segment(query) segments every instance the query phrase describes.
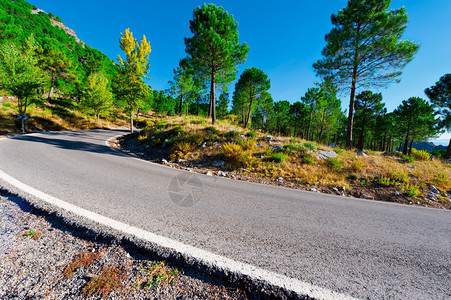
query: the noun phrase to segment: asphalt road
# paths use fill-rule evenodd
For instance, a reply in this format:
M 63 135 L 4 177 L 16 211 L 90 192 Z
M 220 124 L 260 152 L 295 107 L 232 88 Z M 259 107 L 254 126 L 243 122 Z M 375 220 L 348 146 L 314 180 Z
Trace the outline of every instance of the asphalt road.
M 106 139 L 126 132 L 111 130 L 76 131 L 33 134 L 0 141 L 0 170 L 28 185 L 52 196 L 107 217 L 231 259 L 249 264 L 321 287 L 358 298 L 369 299 L 451 299 L 451 211 L 440 210 L 334 196 L 242 182 L 196 174 L 142 161 L 116 152 L 105 145 Z

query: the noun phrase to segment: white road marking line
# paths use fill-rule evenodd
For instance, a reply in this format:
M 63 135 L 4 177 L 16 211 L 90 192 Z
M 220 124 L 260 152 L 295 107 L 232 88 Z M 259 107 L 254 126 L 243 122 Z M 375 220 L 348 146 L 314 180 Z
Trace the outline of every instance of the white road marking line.
M 299 295 L 307 295 L 315 299 L 332 300 L 350 300 L 355 298 L 324 288 L 320 287 L 292 278 L 279 274 L 245 263 L 240 262 L 193 246 L 187 245 L 172 239 L 152 233 L 150 232 L 90 211 L 69 203 L 40 191 L 23 183 L 0 170 L 0 179 L 25 192 L 45 202 L 86 219 L 114 229 L 124 233 L 129 234 L 146 241 L 167 249 L 171 249 L 187 257 L 191 257 L 207 265 L 212 265 L 220 269 L 233 273 L 245 275 L 253 279 L 264 281 L 274 286 L 283 288 L 289 291 L 293 291 Z M 105 143 L 111 148 L 109 144 L 109 140 Z

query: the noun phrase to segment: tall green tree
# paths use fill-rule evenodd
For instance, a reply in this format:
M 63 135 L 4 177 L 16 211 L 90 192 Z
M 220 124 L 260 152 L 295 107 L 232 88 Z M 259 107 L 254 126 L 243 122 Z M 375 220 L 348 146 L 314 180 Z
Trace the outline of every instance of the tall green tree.
M 441 126 L 445 128 L 449 132 L 451 132 L 451 73 L 443 75 L 432 87 L 426 89 L 425 92 L 431 101 L 432 105 L 439 111 L 441 118 Z M 451 158 L 451 137 L 446 152 L 444 156 L 445 160 Z
M 352 135 L 354 116 L 354 103 L 356 91 L 360 88 L 373 86 L 380 87 L 386 86 L 394 81 L 401 75 L 401 71 L 407 63 L 411 61 L 420 46 L 412 42 L 401 39 L 407 25 L 408 18 L 404 7 L 388 11 L 391 0 L 349 0 L 347 6 L 331 17 L 333 28 L 325 37 L 326 45 L 321 54 L 325 57 L 312 65 L 319 77 L 332 79 L 338 87 L 350 89 L 350 101 L 349 105 L 346 144 L 347 149 L 352 147 Z
M 37 66 L 37 59 L 35 54 L 36 46 L 35 40 L 33 36 L 29 36 L 26 40 L 23 46 L 19 47 L 12 43 L 8 43 L 0 45 L 0 88 L 5 90 L 12 95 L 16 96 L 18 100 L 18 113 L 21 115 L 26 115 L 27 108 L 31 100 L 37 92 L 37 90 L 43 83 L 43 76 L 42 72 Z
M 306 139 L 310 141 L 311 135 L 311 133 L 313 117 L 316 107 L 317 103 L 321 101 L 321 99 L 325 97 L 324 91 L 319 88 L 315 87 L 313 88 L 309 88 L 305 94 L 301 99 L 302 103 L 306 105 L 309 109 L 309 115 L 307 123 L 306 135 Z
M 282 134 L 286 135 L 289 134 L 289 122 L 290 118 L 289 114 L 290 108 L 290 103 L 286 100 L 282 100 L 284 101 L 279 101 L 274 103 L 274 107 L 273 124 L 272 124 L 274 127 L 273 131 L 278 133 L 276 134 L 280 135 Z
M 190 20 L 190 30 L 193 36 L 189 38 L 185 38 L 186 51 L 196 71 L 204 77 L 209 78 L 210 84 L 210 102 L 209 117 L 211 116 L 213 125 L 216 120 L 215 85 L 218 78 L 223 84 L 233 81 L 235 78 L 237 65 L 245 62 L 249 48 L 246 43 L 239 45 L 238 24 L 230 14 L 221 7 L 211 4 L 206 4 L 195 9 L 193 13 L 193 20 Z
M 118 60 L 122 68 L 117 77 L 117 90 L 116 92 L 121 99 L 125 101 L 130 118 L 130 129 L 133 134 L 133 115 L 135 110 L 139 108 L 140 104 L 148 97 L 149 87 L 144 82 L 143 78 L 150 78 L 146 75 L 149 71 L 149 55 L 151 51 L 151 47 L 144 34 L 140 44 L 133 36 L 129 29 L 125 29 L 125 34 L 121 33 L 120 48 L 125 54 L 125 61 L 118 55 Z
M 290 117 L 290 123 L 291 131 L 292 135 L 297 136 L 304 138 L 305 130 L 307 126 L 308 116 L 309 116 L 310 108 L 305 104 L 299 101 L 297 101 L 290 105 L 290 109 L 289 113 Z
M 365 140 L 365 136 L 369 123 L 373 122 L 375 123 L 376 119 L 382 112 L 385 106 L 382 102 L 382 93 L 374 93 L 371 91 L 363 91 L 356 96 L 355 109 L 355 122 L 359 129 L 358 131 L 359 135 L 357 146 L 358 149 L 363 150 Z
M 400 132 L 404 133 L 404 141 L 403 154 L 408 154 L 408 146 L 409 142 L 413 143 L 414 140 L 420 141 L 425 140 L 434 136 L 437 134 L 437 123 L 432 105 L 431 105 L 423 99 L 418 97 L 412 97 L 406 100 L 403 100 L 401 104 L 395 109 L 394 113 L 397 118 L 397 125 L 399 128 Z
M 82 106 L 93 111 L 95 116 L 96 122 L 98 122 L 100 117 L 101 112 L 108 109 L 112 104 L 113 95 L 110 89 L 108 79 L 101 73 L 94 73 L 89 76 L 87 80 L 87 84 L 83 94 Z
M 217 108 L 218 114 L 220 119 L 222 119 L 226 116 L 228 112 L 229 102 L 229 93 L 225 92 L 222 92 L 219 97 L 219 102 L 218 100 Z
M 40 59 L 39 64 L 42 69 L 50 73 L 50 85 L 48 97 L 49 101 L 53 96 L 54 90 L 57 77 L 68 77 L 67 75 L 69 74 L 73 76 L 72 71 L 72 65 L 70 60 L 67 56 L 65 52 L 65 47 L 58 48 L 59 43 L 58 43 L 53 39 L 46 39 L 42 46 L 38 50 L 39 55 Z
M 248 128 L 249 124 L 252 119 L 252 114 L 255 107 L 258 102 L 262 100 L 265 95 L 270 88 L 270 80 L 265 72 L 259 69 L 253 67 L 245 70 L 241 75 L 238 81 L 235 86 L 234 98 L 240 98 L 240 102 L 243 107 L 243 124 L 244 128 Z
M 181 66 L 177 67 L 179 68 L 173 70 L 174 75 L 173 80 L 168 83 L 171 85 L 170 92 L 174 97 L 179 99 L 178 113 L 181 116 L 183 112 L 183 102 L 185 102 L 185 112 L 188 116 L 188 110 L 189 102 L 194 86 L 194 82 L 193 77 Z

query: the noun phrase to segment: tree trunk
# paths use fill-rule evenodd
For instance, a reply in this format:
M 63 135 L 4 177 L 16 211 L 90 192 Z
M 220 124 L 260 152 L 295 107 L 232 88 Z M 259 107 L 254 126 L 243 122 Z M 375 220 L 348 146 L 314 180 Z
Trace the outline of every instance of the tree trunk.
M 412 151 L 413 142 L 413 138 L 410 143 L 409 149 L 409 153 L 407 154 L 411 155 Z
M 306 139 L 309 140 L 310 140 L 310 135 L 311 123 L 313 111 L 313 109 L 312 107 L 310 112 L 308 124 L 307 131 Z
M 211 98 L 211 105 L 210 103 L 211 112 L 212 124 L 214 125 L 216 121 L 215 98 L 215 73 L 216 72 L 212 71 L 211 78 L 211 88 L 210 92 Z
M 403 153 L 405 155 L 407 155 L 408 151 L 409 136 L 409 132 L 407 132 L 406 135 L 404 145 L 402 154 Z
M 183 93 L 180 94 L 179 110 L 179 116 L 182 116 L 182 107 L 183 97 Z
M 365 123 L 365 119 L 363 116 L 362 122 L 361 131 L 359 135 L 358 143 L 357 147 L 358 149 L 363 151 L 364 143 L 364 131 Z
M 189 114 L 189 108 L 188 101 L 186 101 L 186 116 L 190 115 Z
M 133 125 L 133 112 L 131 109 L 130 114 L 130 128 L 132 134 L 134 130 Z
M 450 140 L 449 144 L 447 148 L 447 150 L 444 156 L 444 159 L 448 159 L 451 158 L 451 137 Z
M 353 69 L 352 80 L 350 97 L 349 110 L 347 126 L 346 149 L 351 149 L 352 147 L 352 137 L 353 123 L 354 115 L 355 95 L 356 88 L 357 74 L 357 65 L 354 65 Z
M 54 86 L 55 80 L 55 71 L 52 71 L 52 74 L 51 85 L 48 97 L 48 100 L 52 100 L 51 99 L 53 95 Z
M 245 119 L 244 128 L 248 128 L 250 118 L 252 107 L 253 97 L 250 97 L 250 102 L 246 118 Z

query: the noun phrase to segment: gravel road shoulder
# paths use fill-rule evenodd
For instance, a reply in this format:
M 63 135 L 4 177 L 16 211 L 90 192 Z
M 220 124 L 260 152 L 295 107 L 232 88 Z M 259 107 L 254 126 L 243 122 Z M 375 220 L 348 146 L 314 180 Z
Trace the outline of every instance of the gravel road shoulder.
M 50 299 L 97 298 L 172 299 L 247 299 L 248 295 L 242 290 L 225 286 L 216 279 L 208 278 L 193 271 L 179 269 L 175 266 L 167 266 L 165 262 L 157 261 L 134 249 L 126 249 L 122 246 L 115 244 L 113 240 L 102 240 L 63 224 L 57 216 L 45 214 L 32 208 L 23 199 L 2 193 L 0 197 L 0 299 L 46 298 Z

